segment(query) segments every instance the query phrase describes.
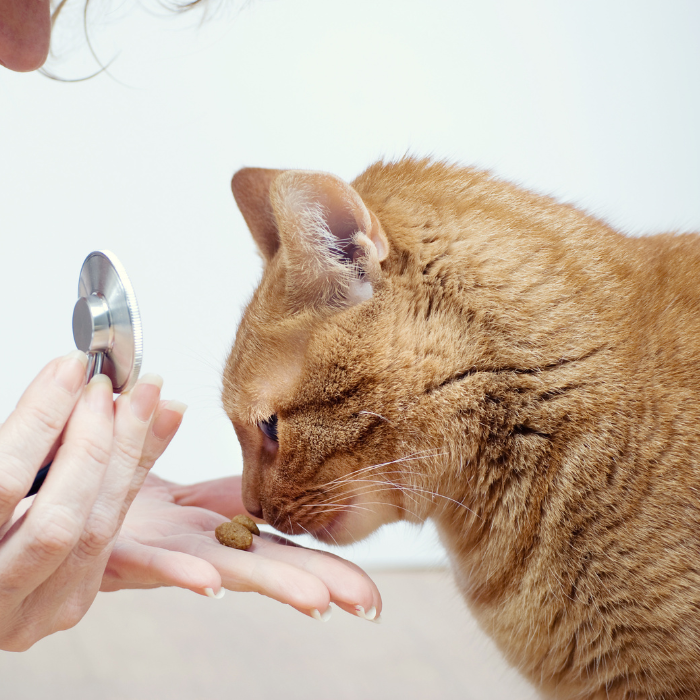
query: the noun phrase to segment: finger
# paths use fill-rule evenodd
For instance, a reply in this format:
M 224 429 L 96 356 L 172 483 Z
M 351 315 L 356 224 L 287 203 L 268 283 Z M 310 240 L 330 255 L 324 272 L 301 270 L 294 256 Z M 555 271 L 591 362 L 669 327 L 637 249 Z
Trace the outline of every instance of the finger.
M 231 518 L 238 514 L 248 514 L 242 501 L 241 482 L 241 476 L 233 476 L 187 485 L 173 485 L 170 489 L 175 498 L 175 502 L 183 506 L 197 506 L 211 510 Z
M 187 405 L 177 400 L 161 401 L 156 413 L 144 446 L 142 464 L 150 468 L 165 450 L 170 442 L 174 437 L 182 422 Z
M 259 542 L 258 551 L 263 552 L 263 543 L 279 546 L 264 553 L 272 558 L 280 558 L 286 561 L 295 561 L 300 552 L 293 552 L 293 548 L 322 557 L 324 568 L 333 560 L 344 567 L 357 573 L 372 588 L 372 604 L 378 617 L 382 608 L 382 601 L 380 593 L 376 585 L 361 567 L 332 553 L 307 548 L 276 533 L 268 532 L 263 532 L 260 539 L 253 542 Z M 357 613 L 361 618 L 365 612 L 365 617 L 371 620 L 371 616 L 366 605 L 362 605 L 364 611 L 360 612 L 356 609 L 358 604 L 349 605 L 343 602 L 343 597 L 350 599 L 352 592 L 348 587 L 344 595 L 338 591 L 332 602 L 352 613 Z M 339 568 L 336 572 L 344 576 L 345 572 Z
M 76 566 L 86 580 L 94 581 L 96 590 L 127 512 L 153 462 L 160 455 L 174 435 L 181 421 L 184 409 L 172 410 L 168 407 L 179 402 L 163 402 L 159 401 L 162 378 L 154 374 L 142 376 L 131 392 L 121 395 L 116 403 L 115 438 L 112 460 L 93 510 L 77 546 L 53 577 L 58 590 L 76 576 Z M 168 433 L 162 437 L 155 437 L 159 445 L 147 447 L 147 443 L 154 430 L 162 430 L 164 426 Z
M 321 614 L 328 610 L 331 597 L 326 585 L 315 576 L 286 562 L 273 560 L 247 551 L 243 551 L 221 546 L 214 538 L 212 533 L 207 533 L 208 536 L 196 535 L 180 535 L 158 539 L 158 545 L 163 548 L 187 553 L 210 562 L 219 572 L 226 589 L 238 591 L 253 591 L 289 605 L 306 615 L 315 618 L 314 611 Z
M 63 358 L 57 359 L 48 364 L 25 391 L 17 406 L 0 429 L 0 523 L 6 522 L 16 506 L 29 490 L 38 470 L 64 428 L 76 404 L 85 381 L 85 370 L 87 363 L 87 356 L 79 351 L 74 351 Z
M 62 442 L 63 433 L 61 433 L 45 457 L 41 464 L 41 468 L 45 467 L 51 463 L 55 457 L 58 450 Z
M 64 565 L 67 581 L 74 576 L 75 567 L 83 565 L 94 568 L 94 558 L 102 556 L 105 564 L 127 508 L 126 502 L 134 475 L 141 461 L 143 447 L 152 417 L 158 405 L 163 379 L 157 374 L 147 374 L 140 378 L 132 390 L 120 396 L 115 405 L 114 432 L 110 461 L 79 542 Z
M 290 564 L 312 574 L 324 583 L 330 592 L 332 602 L 353 615 L 372 620 L 381 613 L 382 603 L 379 590 L 371 579 L 360 567 L 332 554 L 298 546 L 292 547 L 279 543 L 279 538 L 269 538 L 266 532 L 260 538 L 254 538 L 253 547 L 249 550 L 265 557 Z
M 154 414 L 143 446 L 141 459 L 131 484 L 129 495 L 126 502 L 127 509 L 143 484 L 147 475 L 152 467 L 168 446 L 174 437 L 182 422 L 184 414 L 188 406 L 178 400 L 161 401 Z
M 113 415 L 112 387 L 108 378 L 103 375 L 95 375 L 83 393 L 67 426 L 65 440 L 58 452 L 45 483 L 20 525 L 12 528 L 0 546 L 0 569 L 5 587 L 17 593 L 31 591 L 52 574 L 69 555 L 79 540 L 98 493 L 111 454 Z
M 127 588 L 150 588 L 164 586 L 173 586 L 190 590 L 201 595 L 209 596 L 218 594 L 222 588 L 221 576 L 215 567 L 207 561 L 183 552 L 169 550 L 120 539 L 115 545 L 110 557 L 102 582 L 101 591 L 111 591 Z

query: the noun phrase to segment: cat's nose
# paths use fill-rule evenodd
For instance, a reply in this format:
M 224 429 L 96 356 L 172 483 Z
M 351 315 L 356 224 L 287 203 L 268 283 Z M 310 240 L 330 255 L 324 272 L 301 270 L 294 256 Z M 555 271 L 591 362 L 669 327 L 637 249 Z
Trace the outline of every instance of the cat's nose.
M 252 504 L 248 504 L 244 498 L 244 503 L 245 507 L 249 514 L 256 518 L 260 519 L 264 519 L 263 514 L 263 509 L 258 502 L 257 507 L 253 508 Z
M 249 514 L 257 518 L 263 519 L 263 512 L 257 488 L 253 488 L 249 480 L 244 478 L 243 482 L 242 497 L 243 504 Z

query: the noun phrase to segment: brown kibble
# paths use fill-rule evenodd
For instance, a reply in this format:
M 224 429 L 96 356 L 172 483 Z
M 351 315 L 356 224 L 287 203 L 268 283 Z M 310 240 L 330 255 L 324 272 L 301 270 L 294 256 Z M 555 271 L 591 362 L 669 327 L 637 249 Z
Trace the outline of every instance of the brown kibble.
M 240 514 L 232 518 L 231 522 L 237 523 L 243 526 L 249 530 L 252 534 L 260 536 L 260 531 L 257 525 L 250 517 L 246 515 Z
M 251 546 L 253 541 L 253 535 L 246 527 L 236 522 L 225 522 L 218 526 L 215 531 L 216 538 L 222 544 L 229 547 L 245 550 Z

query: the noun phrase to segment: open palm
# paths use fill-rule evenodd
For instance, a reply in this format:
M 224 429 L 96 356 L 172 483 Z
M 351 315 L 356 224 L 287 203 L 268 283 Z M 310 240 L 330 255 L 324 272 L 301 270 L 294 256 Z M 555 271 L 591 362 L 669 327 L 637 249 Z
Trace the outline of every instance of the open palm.
M 221 546 L 215 539 L 214 531 L 217 526 L 237 513 L 244 512 L 240 497 L 240 476 L 187 486 L 177 485 L 150 474 L 129 510 L 103 578 L 101 590 L 110 591 L 126 588 L 150 588 L 162 586 L 178 586 L 205 595 L 212 595 L 222 587 L 234 591 L 254 591 L 289 605 L 311 617 L 327 619 L 330 601 L 352 614 L 369 619 L 378 619 L 381 608 L 381 597 L 374 583 L 360 568 L 334 555 L 300 547 L 268 532 L 256 537 L 250 550 L 241 551 Z

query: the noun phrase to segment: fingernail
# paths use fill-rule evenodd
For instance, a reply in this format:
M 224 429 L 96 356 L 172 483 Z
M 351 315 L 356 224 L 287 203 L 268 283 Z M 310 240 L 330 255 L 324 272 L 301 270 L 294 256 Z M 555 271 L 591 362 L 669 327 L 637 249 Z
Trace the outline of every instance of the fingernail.
M 152 431 L 156 438 L 163 440 L 170 438 L 177 430 L 187 409 L 187 405 L 177 400 L 170 400 L 163 408 L 153 425 Z
M 332 614 L 332 609 L 330 605 L 322 615 L 316 607 L 310 611 L 312 617 L 316 620 L 324 622 L 328 621 Z
M 149 422 L 158 404 L 160 396 L 160 391 L 163 385 L 163 379 L 158 374 L 150 373 L 139 378 L 136 384 L 130 393 L 130 404 L 133 414 L 142 422 Z
M 72 394 L 75 394 L 82 386 L 85 380 L 85 375 L 88 359 L 86 354 L 79 350 L 74 350 L 63 357 L 58 367 L 55 377 L 58 384 Z
M 376 608 L 373 606 L 365 612 L 364 606 L 359 605 L 354 606 L 357 616 L 367 620 L 372 621 L 376 618 L 377 614 Z
M 382 620 L 381 615 L 376 615 L 376 617 L 371 621 L 376 624 L 381 624 L 382 622 Z
M 216 599 L 220 599 L 224 597 L 226 589 L 222 587 L 219 591 L 215 594 L 212 588 L 205 588 L 204 591 L 207 597 Z
M 94 412 L 107 415 L 111 415 L 113 408 L 113 388 L 111 380 L 105 374 L 95 374 L 88 384 L 85 395 L 88 404 Z

